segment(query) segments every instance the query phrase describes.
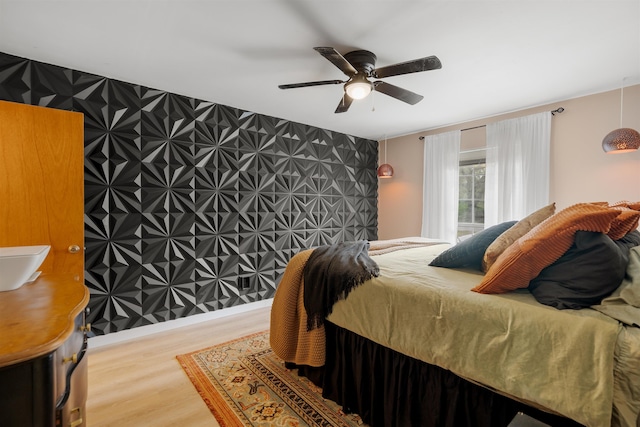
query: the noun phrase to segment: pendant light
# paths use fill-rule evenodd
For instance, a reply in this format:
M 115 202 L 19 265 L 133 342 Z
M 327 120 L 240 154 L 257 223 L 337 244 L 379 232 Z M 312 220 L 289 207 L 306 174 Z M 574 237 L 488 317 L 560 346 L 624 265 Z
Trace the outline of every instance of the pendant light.
M 379 166 L 377 170 L 377 174 L 379 178 L 392 178 L 394 173 L 392 166 L 386 163 L 387 157 L 387 140 L 385 135 L 385 152 L 384 159 L 385 163 Z
M 602 144 L 603 149 L 606 153 L 615 154 L 636 151 L 640 146 L 640 133 L 634 129 L 622 127 L 623 107 L 623 100 L 624 78 L 622 82 L 621 93 L 620 116 L 620 128 L 613 130 L 604 137 Z

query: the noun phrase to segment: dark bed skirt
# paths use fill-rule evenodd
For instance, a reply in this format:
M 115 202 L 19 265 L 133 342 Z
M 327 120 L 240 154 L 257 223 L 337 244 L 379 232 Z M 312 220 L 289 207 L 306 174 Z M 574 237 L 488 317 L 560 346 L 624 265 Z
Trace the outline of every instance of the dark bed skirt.
M 545 413 L 503 396 L 465 380 L 446 370 L 406 356 L 325 321 L 327 341 L 326 349 L 327 355 L 324 370 L 317 368 L 300 368 L 300 372 L 322 387 L 324 397 L 332 400 L 343 406 L 345 411 L 359 414 L 366 423 L 373 427 L 462 427 L 507 427 L 518 412 L 523 412 L 551 426 L 581 426 L 568 419 Z

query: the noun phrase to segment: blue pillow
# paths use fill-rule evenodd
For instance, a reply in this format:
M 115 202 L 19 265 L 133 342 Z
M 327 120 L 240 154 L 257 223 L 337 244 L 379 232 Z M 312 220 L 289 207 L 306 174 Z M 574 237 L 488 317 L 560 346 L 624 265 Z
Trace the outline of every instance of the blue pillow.
M 499 236 L 518 222 L 516 221 L 508 221 L 490 227 L 474 235 L 439 254 L 429 265 L 433 266 L 451 268 L 470 268 L 482 271 L 482 260 L 485 252 L 489 245 Z

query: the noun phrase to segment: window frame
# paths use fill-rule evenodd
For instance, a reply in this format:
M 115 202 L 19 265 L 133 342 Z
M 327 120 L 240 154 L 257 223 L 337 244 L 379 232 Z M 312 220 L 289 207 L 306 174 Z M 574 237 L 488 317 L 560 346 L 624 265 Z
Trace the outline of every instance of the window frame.
M 457 231 L 458 241 L 466 236 L 469 237 L 484 229 L 484 220 L 482 223 L 474 222 L 460 222 L 460 212 L 458 212 L 458 224 Z M 471 187 L 471 198 L 461 199 L 459 191 L 458 201 L 459 203 L 463 200 L 467 201 L 471 200 L 471 208 L 472 210 L 471 215 L 472 221 L 476 219 L 475 209 L 476 211 L 476 202 L 481 199 L 476 200 L 475 195 L 475 189 L 476 179 L 475 173 L 470 177 L 472 178 Z M 485 169 L 485 177 L 486 175 L 486 156 L 474 159 L 467 159 L 459 161 L 459 179 L 461 176 L 461 171 L 463 167 L 467 166 L 484 165 Z M 484 197 L 480 200 L 484 202 Z

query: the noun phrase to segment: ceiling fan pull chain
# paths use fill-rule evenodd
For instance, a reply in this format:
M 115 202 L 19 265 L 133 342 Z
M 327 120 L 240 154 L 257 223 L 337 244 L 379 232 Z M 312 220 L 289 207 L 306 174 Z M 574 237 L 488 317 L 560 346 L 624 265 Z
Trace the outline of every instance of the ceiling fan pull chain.
M 372 112 L 375 112 L 375 85 L 373 85 L 373 89 L 371 94 L 372 104 Z

